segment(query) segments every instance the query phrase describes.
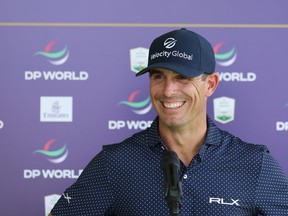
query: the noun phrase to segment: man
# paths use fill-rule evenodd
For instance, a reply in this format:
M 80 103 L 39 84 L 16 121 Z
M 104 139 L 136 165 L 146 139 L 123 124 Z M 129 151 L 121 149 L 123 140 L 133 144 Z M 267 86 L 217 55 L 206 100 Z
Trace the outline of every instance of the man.
M 215 61 L 213 49 L 209 42 L 197 33 L 184 29 L 169 32 L 156 38 L 150 46 L 148 67 L 138 73 L 137 76 L 150 72 L 150 95 L 154 108 L 158 115 L 150 128 L 138 133 L 118 144 L 104 146 L 102 151 L 89 163 L 75 184 L 67 189 L 52 210 L 52 215 L 114 215 L 155 216 L 169 215 L 169 209 L 165 197 L 164 176 L 160 164 L 163 154 L 169 150 L 175 152 L 180 160 L 179 179 L 182 185 L 182 190 L 176 192 L 183 198 L 178 201 L 179 215 L 230 215 L 288 215 L 288 181 L 282 169 L 269 153 L 265 146 L 250 144 L 245 142 L 225 131 L 220 130 L 207 115 L 206 110 L 207 98 L 213 94 L 219 82 L 219 77 L 215 70 Z

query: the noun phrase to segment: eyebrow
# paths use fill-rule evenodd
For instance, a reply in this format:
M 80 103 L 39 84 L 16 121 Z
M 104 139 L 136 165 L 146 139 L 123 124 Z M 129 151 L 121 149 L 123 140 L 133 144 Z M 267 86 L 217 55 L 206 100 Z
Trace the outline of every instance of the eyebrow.
M 149 72 L 150 73 L 154 74 L 155 73 L 163 73 L 163 72 L 157 69 L 150 69 Z
M 157 76 L 157 74 L 161 75 L 164 73 L 161 71 L 156 69 L 152 69 L 150 70 L 149 71 L 149 77 L 151 77 L 156 74 Z

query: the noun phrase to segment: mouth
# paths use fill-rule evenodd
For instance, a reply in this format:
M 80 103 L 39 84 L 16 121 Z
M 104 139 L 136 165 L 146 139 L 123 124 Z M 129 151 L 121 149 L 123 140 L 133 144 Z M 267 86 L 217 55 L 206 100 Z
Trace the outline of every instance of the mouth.
M 170 102 L 162 102 L 164 108 L 171 109 L 176 109 L 182 107 L 185 103 L 185 101 L 180 101 L 182 102 L 172 102 L 174 103 Z

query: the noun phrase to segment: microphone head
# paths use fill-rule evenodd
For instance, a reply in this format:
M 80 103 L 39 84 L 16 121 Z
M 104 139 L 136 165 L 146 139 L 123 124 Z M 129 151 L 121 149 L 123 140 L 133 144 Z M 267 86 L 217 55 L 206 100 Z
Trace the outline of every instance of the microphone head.
M 164 152 L 162 156 L 161 162 L 161 166 L 162 170 L 166 169 L 168 165 L 169 166 L 173 165 L 176 166 L 179 170 L 180 166 L 180 161 L 177 155 L 174 151 L 172 151 L 168 150 Z

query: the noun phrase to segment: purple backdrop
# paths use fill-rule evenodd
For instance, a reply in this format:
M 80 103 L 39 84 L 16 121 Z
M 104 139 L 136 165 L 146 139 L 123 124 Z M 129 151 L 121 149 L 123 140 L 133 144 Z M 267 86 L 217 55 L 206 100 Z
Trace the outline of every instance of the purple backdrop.
M 100 150 L 103 144 L 118 142 L 134 133 L 147 127 L 155 117 L 155 112 L 150 107 L 147 76 L 136 78 L 131 68 L 145 65 L 142 58 L 155 37 L 165 32 L 182 27 L 186 27 L 205 36 L 214 46 L 217 63 L 216 71 L 221 75 L 220 85 L 208 104 L 209 115 L 216 121 L 218 126 L 250 142 L 267 145 L 284 169 L 288 174 L 287 143 L 288 119 L 287 74 L 288 27 L 287 2 L 283 0 L 276 3 L 259 0 L 247 3 L 224 1 L 183 1 L 176 3 L 172 1 L 161 1 L 157 2 L 150 0 L 141 3 L 133 1 L 63 1 L 59 2 L 19 1 L 3 1 L 0 11 L 0 103 L 0 142 L 2 147 L 0 161 L 1 171 L 1 215 L 45 215 L 45 203 L 48 210 L 57 197 L 50 197 L 44 203 L 44 197 L 53 194 L 61 194 L 65 188 L 74 182 L 85 166 Z M 130 50 L 142 47 L 134 54 L 130 56 Z

